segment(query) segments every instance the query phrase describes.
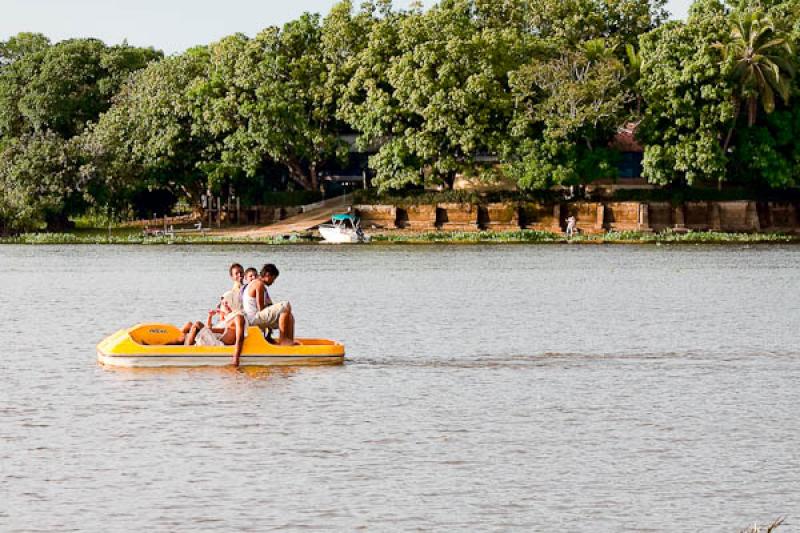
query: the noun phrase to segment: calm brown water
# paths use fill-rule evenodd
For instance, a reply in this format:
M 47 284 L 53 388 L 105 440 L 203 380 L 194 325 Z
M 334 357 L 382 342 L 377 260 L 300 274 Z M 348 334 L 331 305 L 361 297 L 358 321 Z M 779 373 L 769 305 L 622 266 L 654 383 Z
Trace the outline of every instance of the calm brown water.
M 781 531 L 800 531 L 800 247 L 443 246 L 439 247 L 2 247 L 0 258 L 0 531 L 268 531 L 272 530 L 471 531 L 733 531 L 783 515 L 790 517 Z M 346 343 L 349 361 L 342 367 L 250 372 L 228 370 L 114 371 L 96 366 L 94 345 L 107 334 L 137 322 L 199 320 L 227 286 L 226 267 L 234 258 L 248 266 L 273 261 L 283 270 L 272 295 L 293 301 L 300 336 L 332 337 Z

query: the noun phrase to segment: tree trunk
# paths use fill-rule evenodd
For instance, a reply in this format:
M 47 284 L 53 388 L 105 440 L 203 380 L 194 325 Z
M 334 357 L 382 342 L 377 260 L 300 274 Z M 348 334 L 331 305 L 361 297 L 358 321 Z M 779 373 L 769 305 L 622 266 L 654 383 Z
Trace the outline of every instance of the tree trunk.
M 61 211 L 57 213 L 47 213 L 45 217 L 46 226 L 46 230 L 50 232 L 60 232 L 71 229 L 74 229 L 75 225 L 74 222 L 70 221 L 67 215 Z
M 723 153 L 726 154 L 731 141 L 738 118 L 740 112 L 741 104 L 738 98 L 734 98 L 734 116 L 732 124 L 730 128 L 723 144 Z
M 752 127 L 755 123 L 757 115 L 758 105 L 756 98 L 751 96 L 748 100 L 748 127 Z
M 311 163 L 309 167 L 309 174 L 311 186 L 311 190 L 315 191 L 315 192 L 319 190 L 319 182 L 317 168 L 317 163 Z
M 296 161 L 291 161 L 286 163 L 286 165 L 289 171 L 289 175 L 291 179 L 305 190 L 314 190 L 311 180 L 302 167 L 302 165 Z

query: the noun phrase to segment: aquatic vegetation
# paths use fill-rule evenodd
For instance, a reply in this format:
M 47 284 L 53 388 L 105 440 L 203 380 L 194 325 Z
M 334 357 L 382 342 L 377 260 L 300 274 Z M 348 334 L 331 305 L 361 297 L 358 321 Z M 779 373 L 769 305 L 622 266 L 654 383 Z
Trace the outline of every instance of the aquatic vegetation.
M 491 231 L 452 231 L 396 232 L 377 233 L 372 236 L 372 242 L 378 244 L 480 244 L 485 243 L 508 244 L 555 244 L 560 243 L 589 244 L 704 244 L 789 243 L 800 242 L 800 235 L 780 233 L 734 233 L 703 231 L 693 231 L 682 233 L 668 231 L 659 233 L 631 231 L 616 231 L 594 234 L 578 234 L 569 239 L 565 235 L 551 232 L 521 229 L 522 230 L 497 232 Z M 281 245 L 320 243 L 320 238 L 305 235 L 263 237 L 251 237 L 224 235 L 170 235 L 146 236 L 139 232 L 79 232 L 62 233 L 27 233 L 12 237 L 0 238 L 0 244 L 52 245 L 57 244 L 172 245 L 260 244 Z
M 293 236 L 287 239 L 282 236 L 270 237 L 232 237 L 228 236 L 188 235 L 172 236 L 168 235 L 158 236 L 146 236 L 140 233 L 132 234 L 103 234 L 95 233 L 91 234 L 61 233 L 27 233 L 16 236 L 0 238 L 0 244 L 56 245 L 61 244 L 101 245 L 105 244 L 118 245 L 185 245 L 248 244 L 263 244 L 278 245 L 308 243 L 313 241 L 307 238 Z
M 778 529 L 785 521 L 785 517 L 780 517 L 775 520 L 771 523 L 763 526 L 757 524 L 757 523 L 752 526 L 742 530 L 740 533 L 772 533 Z

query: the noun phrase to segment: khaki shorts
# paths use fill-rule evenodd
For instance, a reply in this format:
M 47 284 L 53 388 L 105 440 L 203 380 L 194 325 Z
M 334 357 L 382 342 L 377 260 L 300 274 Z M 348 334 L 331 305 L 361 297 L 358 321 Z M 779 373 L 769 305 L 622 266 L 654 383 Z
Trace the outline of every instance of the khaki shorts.
M 277 302 L 270 306 L 266 307 L 256 314 L 250 322 L 250 325 L 257 326 L 263 330 L 272 330 L 279 329 L 279 317 L 289 303 L 284 301 L 285 302 Z

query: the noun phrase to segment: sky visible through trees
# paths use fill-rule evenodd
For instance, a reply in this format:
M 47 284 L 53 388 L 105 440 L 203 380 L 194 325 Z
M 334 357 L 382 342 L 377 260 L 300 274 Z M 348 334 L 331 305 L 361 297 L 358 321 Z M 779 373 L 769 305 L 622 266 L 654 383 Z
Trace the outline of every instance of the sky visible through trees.
M 281 25 L 300 16 L 305 11 L 327 14 L 337 0 L 295 0 L 291 2 L 255 0 L 230 0 L 223 2 L 212 0 L 140 0 L 132 3 L 104 0 L 4 0 L 0 20 L 0 42 L 20 32 L 35 32 L 44 34 L 54 41 L 79 37 L 95 37 L 109 44 L 119 44 L 124 40 L 139 46 L 152 46 L 169 54 L 183 51 L 195 45 L 208 44 L 230 34 L 241 32 L 252 37 L 264 27 L 272 25 Z M 675 18 L 685 18 L 691 0 L 670 0 L 666 7 Z M 414 0 L 395 0 L 394 6 L 405 9 Z M 421 0 L 425 7 L 431 7 L 436 0 Z

